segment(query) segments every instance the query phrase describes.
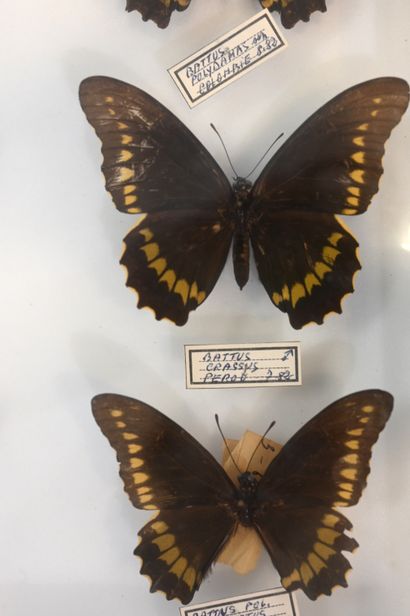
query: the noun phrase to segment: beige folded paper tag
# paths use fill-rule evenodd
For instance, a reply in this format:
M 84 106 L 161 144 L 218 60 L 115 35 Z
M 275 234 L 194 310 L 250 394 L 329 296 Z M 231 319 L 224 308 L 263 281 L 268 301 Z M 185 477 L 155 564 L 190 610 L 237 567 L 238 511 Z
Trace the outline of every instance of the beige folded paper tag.
M 281 445 L 271 440 L 265 438 L 261 442 L 261 436 L 251 431 L 247 431 L 239 441 L 228 439 L 227 443 L 232 456 L 241 472 L 249 471 L 263 474 L 270 462 L 274 459 L 281 449 Z M 262 542 L 254 529 L 239 525 L 236 531 L 220 554 L 216 562 L 222 563 L 231 566 L 237 574 L 245 575 L 255 568 L 262 550 Z M 238 485 L 238 471 L 226 447 L 224 447 L 222 459 L 224 469 L 235 484 Z M 252 459 L 248 469 L 248 464 L 252 455 Z

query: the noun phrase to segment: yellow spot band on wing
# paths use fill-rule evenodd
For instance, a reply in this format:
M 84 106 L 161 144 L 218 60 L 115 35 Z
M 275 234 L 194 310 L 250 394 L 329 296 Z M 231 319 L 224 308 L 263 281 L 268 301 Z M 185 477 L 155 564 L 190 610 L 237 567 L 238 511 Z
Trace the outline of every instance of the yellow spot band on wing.
M 352 440 L 345 442 L 346 447 L 353 450 L 358 450 L 359 448 L 359 441 L 357 440 Z
M 175 542 L 175 536 L 171 534 L 165 534 L 156 538 L 151 542 L 155 544 L 156 544 L 161 552 L 164 552 L 173 546 Z
M 293 584 L 293 583 L 298 582 L 301 580 L 299 572 L 297 569 L 293 569 L 295 570 L 288 576 L 284 578 L 282 578 L 281 582 L 284 588 L 287 588 Z
M 333 247 L 325 246 L 322 252 L 322 257 L 325 262 L 330 265 L 333 265 L 337 256 L 341 253 L 339 251 Z
M 138 438 L 138 436 L 136 434 L 128 432 L 123 432 L 122 435 L 123 439 L 127 441 L 133 440 L 137 440 Z
M 137 444 L 129 444 L 128 447 L 128 453 L 132 455 L 133 454 L 135 454 L 142 450 L 142 446 Z
M 140 458 L 131 457 L 129 461 L 131 469 L 137 469 L 144 465 L 144 461 Z
M 365 153 L 362 151 L 358 151 L 351 155 L 351 159 L 357 163 L 360 164 L 364 164 L 365 160 Z
M 183 580 L 187 585 L 191 592 L 192 591 L 194 587 L 196 578 L 196 572 L 194 568 L 192 567 L 188 567 L 183 576 Z
M 346 469 L 342 469 L 340 473 L 341 477 L 345 478 L 346 479 L 352 480 L 352 481 L 357 479 L 357 473 L 358 473 L 357 469 L 349 468 L 344 468 Z M 354 455 L 356 454 L 351 454 Z
M 133 170 L 127 167 L 120 167 L 118 170 L 118 178 L 120 182 L 126 182 L 130 180 L 134 175 L 134 174 Z
M 138 228 L 138 230 L 139 234 L 143 236 L 146 242 L 151 242 L 149 241 L 153 238 L 153 234 L 152 232 L 149 228 L 145 227 L 147 228 Z
M 320 541 L 328 545 L 333 545 L 335 540 L 341 534 L 336 531 L 332 530 L 328 528 L 319 528 L 317 532 L 317 536 Z
M 188 562 L 187 559 L 181 556 L 174 564 L 170 570 L 170 573 L 174 573 L 179 579 L 185 571 L 187 567 Z
M 188 300 L 189 289 L 189 285 L 185 279 L 181 279 L 179 280 L 178 280 L 174 288 L 174 292 L 180 295 L 184 304 L 185 306 Z
M 134 473 L 133 476 L 134 483 L 138 485 L 138 484 L 145 483 L 149 478 L 149 476 L 147 474 L 143 473 Z
M 321 262 L 316 262 L 314 268 L 316 274 L 321 280 L 324 278 L 325 274 L 331 271 L 331 268 L 326 265 L 325 263 Z
M 123 412 L 120 410 L 112 410 L 110 413 L 113 418 L 118 418 L 123 416 Z
M 173 564 L 179 557 L 180 556 L 180 552 L 178 548 L 174 547 L 171 548 L 164 553 L 159 556 L 159 559 L 165 562 L 169 565 Z
M 356 169 L 350 173 L 350 178 L 355 182 L 359 184 L 364 184 L 364 170 L 362 170 Z
M 159 276 L 164 272 L 167 267 L 167 261 L 163 258 L 158 258 L 150 263 L 148 267 L 151 268 L 155 269 L 155 272 L 156 270 L 158 276 Z
M 359 197 L 361 192 L 359 187 L 354 186 L 350 186 L 349 188 L 348 186 L 348 191 L 350 194 L 354 196 Z
M 171 291 L 175 283 L 176 279 L 176 275 L 174 271 L 170 269 L 169 269 L 161 276 L 160 280 L 161 282 L 165 282 L 168 286 L 169 291 Z
M 161 521 L 157 521 L 151 524 L 151 526 L 153 529 L 157 534 L 161 534 L 165 533 L 168 529 L 168 525 L 163 521 L 159 520 Z
M 301 565 L 300 570 L 300 574 L 304 585 L 307 586 L 312 578 L 314 577 L 314 574 L 312 570 L 309 565 L 305 562 Z
M 156 258 L 159 254 L 160 252 L 159 247 L 157 243 L 152 242 L 141 247 L 141 249 L 145 254 L 148 262 L 150 262 Z
M 291 291 L 292 305 L 294 307 L 295 307 L 299 300 L 307 295 L 304 287 L 301 283 L 297 283 L 295 284 L 294 284 Z

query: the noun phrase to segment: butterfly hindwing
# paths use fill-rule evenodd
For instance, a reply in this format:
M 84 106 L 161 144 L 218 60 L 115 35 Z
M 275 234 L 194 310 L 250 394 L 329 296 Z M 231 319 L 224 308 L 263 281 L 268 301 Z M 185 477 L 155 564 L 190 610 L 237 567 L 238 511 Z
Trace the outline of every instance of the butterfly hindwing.
M 213 505 L 189 507 L 185 509 L 161 511 L 156 517 L 143 527 L 139 533 L 141 540 L 134 553 L 142 559 L 141 573 L 150 577 L 152 582 L 151 591 L 161 590 L 166 593 L 167 599 L 179 598 L 184 605 L 191 600 L 206 574 L 235 529 L 236 522 L 234 517 L 226 507 Z
M 293 327 L 299 328 L 312 321 L 322 324 L 324 316 L 333 311 L 341 312 L 340 302 L 346 294 L 353 291 L 352 277 L 360 267 L 356 254 L 357 242 L 334 214 L 355 215 L 364 212 L 377 190 L 381 174 L 385 142 L 407 108 L 409 96 L 408 83 L 397 78 L 380 78 L 353 87 L 334 98 L 311 117 L 293 134 L 272 158 L 254 185 L 250 234 L 260 278 L 274 304 L 287 313 Z
M 225 176 L 212 157 L 186 127 L 160 103 L 138 88 L 110 78 L 93 77 L 83 81 L 80 87 L 80 100 L 85 113 L 101 140 L 104 159 L 102 168 L 106 179 L 106 186 L 119 210 L 128 213 L 147 213 L 146 217 L 125 238 L 126 249 L 120 262 L 127 267 L 127 285 L 137 291 L 139 298 L 139 307 L 147 306 L 153 309 L 158 319 L 167 318 L 181 326 L 186 322 L 190 311 L 202 303 L 214 286 L 225 263 L 231 241 L 233 226 L 229 216 L 232 190 Z
M 350 529 L 352 524 L 334 507 L 346 507 L 357 503 L 366 484 L 372 447 L 389 418 L 393 404 L 392 396 L 386 392 L 375 390 L 368 390 L 347 396 L 333 403 L 307 423 L 289 440 L 269 466 L 259 485 L 254 523 L 282 579 L 282 583 L 289 591 L 300 587 L 312 600 L 321 594 L 329 594 L 335 585 L 346 586 L 345 575 L 350 568 L 350 564 L 341 552 L 354 550 L 357 545 L 356 541 L 343 533 Z
M 127 0 L 126 9 L 129 12 L 136 10 L 140 12 L 144 21 L 152 20 L 161 28 L 166 28 L 169 24 L 172 13 L 176 10 L 181 11 L 185 10 L 190 4 L 191 0 Z
M 324 316 L 332 312 L 341 312 L 341 301 L 345 295 L 353 291 L 352 279 L 355 272 L 361 267 L 356 254 L 358 245 L 355 239 L 335 217 L 320 213 L 299 212 L 294 216 L 287 212 L 273 217 L 261 215 L 251 235 L 254 254 L 260 279 L 273 303 L 284 312 L 288 313 L 290 323 L 296 330 L 312 321 L 322 324 Z
M 282 25 L 286 28 L 292 28 L 297 22 L 301 21 L 308 22 L 311 14 L 316 11 L 324 12 L 327 10 L 325 0 L 260 0 L 262 6 L 272 11 L 277 11 L 280 13 Z

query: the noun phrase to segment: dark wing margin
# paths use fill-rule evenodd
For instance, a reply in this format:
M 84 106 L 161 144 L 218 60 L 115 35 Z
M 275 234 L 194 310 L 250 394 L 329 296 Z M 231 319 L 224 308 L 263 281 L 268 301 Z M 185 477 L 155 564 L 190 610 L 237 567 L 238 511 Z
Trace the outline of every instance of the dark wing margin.
M 134 506 L 141 509 L 154 510 L 160 509 L 151 521 L 142 528 L 139 534 L 141 540 L 134 553 L 142 559 L 141 573 L 151 578 L 151 592 L 163 591 L 168 599 L 179 598 L 184 604 L 189 602 L 212 564 L 236 527 L 236 522 L 229 504 L 236 494 L 236 489 L 223 469 L 207 450 L 177 424 L 155 409 L 142 402 L 123 396 L 111 394 L 101 394 L 92 399 L 92 409 L 95 420 L 117 454 L 125 490 Z
M 334 508 L 357 504 L 365 486 L 370 467 L 371 449 L 385 425 L 392 411 L 393 399 L 389 393 L 379 390 L 366 390 L 345 397 L 333 403 L 312 419 L 292 437 L 269 466 L 259 485 L 257 498 L 258 504 L 254 519 L 255 525 L 281 577 L 283 586 L 289 591 L 301 588 L 312 600 L 323 594 L 330 595 L 335 585 L 348 586 L 345 577 L 350 565 L 341 552 L 354 550 L 358 543 L 343 532 L 351 529 L 351 523 Z
M 341 303 L 345 296 L 354 291 L 353 282 L 354 275 L 361 267 L 357 255 L 358 243 L 336 216 L 320 213 L 282 211 L 273 213 L 261 214 L 251 231 L 251 242 L 260 279 L 272 302 L 281 310 L 287 313 L 292 327 L 298 329 L 311 322 L 323 323 L 324 317 L 333 312 L 342 313 Z
M 382 163 L 384 144 L 408 107 L 409 97 L 409 85 L 402 79 L 391 77 L 383 77 L 356 85 L 339 94 L 316 112 L 301 125 L 270 160 L 255 183 L 253 194 L 254 200 L 265 210 L 280 210 L 284 209 L 326 212 L 333 214 L 355 215 L 365 212 L 379 186 L 379 180 L 383 172 Z
M 292 28 L 297 22 L 302 21 L 306 22 L 310 20 L 310 15 L 316 11 L 326 12 L 327 9 L 325 0 L 260 0 L 262 6 L 272 11 L 277 11 L 280 13 L 282 25 L 286 28 Z
M 190 4 L 191 0 L 127 0 L 126 9 L 129 12 L 136 10 L 140 12 L 144 21 L 152 20 L 161 28 L 166 28 L 169 24 L 171 16 L 174 10 L 181 11 L 185 10 Z

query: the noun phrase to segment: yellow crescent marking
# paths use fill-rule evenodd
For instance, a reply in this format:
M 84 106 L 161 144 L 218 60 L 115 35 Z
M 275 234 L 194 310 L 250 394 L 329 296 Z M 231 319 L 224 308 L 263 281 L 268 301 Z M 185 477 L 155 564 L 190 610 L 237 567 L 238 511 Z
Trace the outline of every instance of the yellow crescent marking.
M 292 584 L 295 582 L 299 582 L 301 580 L 299 572 L 296 568 L 290 575 L 286 577 L 281 579 L 281 582 L 284 587 L 287 588 Z
M 172 548 L 168 550 L 164 553 L 159 556 L 159 559 L 165 562 L 169 565 L 173 564 L 179 557 L 180 555 L 180 551 L 177 547 L 172 547 Z
M 126 427 L 126 424 L 122 421 L 117 421 L 116 423 L 116 427 L 120 429 L 122 429 Z
M 130 151 L 124 149 L 120 151 L 119 156 L 117 162 L 123 163 L 121 162 L 126 162 L 133 158 L 134 154 Z
M 370 418 L 368 417 L 364 417 L 359 420 L 359 423 L 366 424 L 370 421 Z
M 371 112 L 371 115 L 373 118 L 377 117 L 378 113 L 379 115 L 379 110 L 375 110 Z
M 358 450 L 359 448 L 359 441 L 357 440 L 352 440 L 345 442 L 346 447 L 353 450 Z
M 112 410 L 110 413 L 113 418 L 118 418 L 123 416 L 123 412 L 120 410 Z
M 348 492 L 353 492 L 354 487 L 353 484 L 345 482 L 346 483 L 343 483 L 339 484 L 341 489 Z
M 362 170 L 356 169 L 350 173 L 350 178 L 355 182 L 359 184 L 364 184 L 364 170 Z
M 158 506 L 154 504 L 148 504 L 143 507 L 144 510 L 157 510 L 158 508 Z
M 113 97 L 111 96 L 106 96 L 105 98 L 105 102 L 108 103 L 113 103 L 114 101 Z
M 344 491 L 340 491 L 339 493 L 338 491 L 338 496 L 339 496 L 344 499 L 349 500 L 350 500 L 351 496 L 352 495 L 348 492 Z
M 120 182 L 126 182 L 131 179 L 134 175 L 134 171 L 133 170 L 128 168 L 129 167 L 120 167 L 118 170 L 118 178 Z
M 149 241 L 153 238 L 153 234 L 152 232 L 149 228 L 145 227 L 147 228 L 142 228 L 138 230 L 139 234 L 141 234 L 144 238 L 146 242 L 151 242 Z
M 152 500 L 153 499 L 153 495 L 151 494 L 148 494 L 140 496 L 140 500 L 139 498 L 141 504 L 144 504 Z
M 160 252 L 159 247 L 157 243 L 150 243 L 141 247 L 141 249 L 145 254 L 148 262 L 150 262 L 153 260 L 158 256 Z
M 358 473 L 357 469 L 353 469 L 347 468 L 346 469 L 342 469 L 340 473 L 341 477 L 348 479 L 353 481 L 357 479 L 357 473 Z M 357 456 L 358 458 L 357 454 L 350 454 L 353 456 Z M 348 457 L 350 456 L 345 456 Z
M 300 283 L 295 283 L 292 288 L 291 293 L 292 302 L 292 306 L 295 307 L 299 300 L 307 295 L 304 286 Z
M 348 192 L 354 196 L 359 197 L 361 193 L 360 187 L 352 186 L 347 188 Z
M 359 151 L 351 155 L 351 159 L 357 163 L 360 164 L 364 164 L 365 162 L 365 154 L 363 151 Z
M 127 195 L 129 196 L 125 196 L 124 201 L 125 206 L 129 207 L 131 205 L 136 202 L 137 202 L 138 198 L 136 195 Z M 135 213 L 139 213 L 141 210 L 138 208 L 133 208 L 131 211 L 131 209 L 128 211 Z
M 163 274 L 159 280 L 162 282 L 166 282 L 168 286 L 169 291 L 171 291 L 175 283 L 176 279 L 176 275 L 174 271 L 169 269 Z
M 328 545 L 333 545 L 336 538 L 340 536 L 340 533 L 336 531 L 332 530 L 328 528 L 319 528 L 317 532 L 317 536 L 320 541 Z
M 194 281 L 192 285 L 191 286 L 189 297 L 193 299 L 196 299 L 198 295 L 198 287 L 196 282 Z
M 116 115 L 115 109 L 114 111 L 112 108 L 107 108 L 107 110 L 109 114 L 109 115 L 114 116 Z
M 165 533 L 168 529 L 168 525 L 163 521 L 160 520 L 151 524 L 151 526 L 156 534 L 161 534 Z
M 353 436 L 361 436 L 363 433 L 364 432 L 364 428 L 357 428 L 359 429 L 355 429 L 347 431 L 347 434 Z
M 300 574 L 304 585 L 307 586 L 312 578 L 314 577 L 314 574 L 312 570 L 309 565 L 305 562 L 301 565 L 300 570 Z
M 278 293 L 274 292 L 272 295 L 272 300 L 275 305 L 279 305 L 283 300 L 282 296 Z
M 192 590 L 195 584 L 196 576 L 196 572 L 194 568 L 189 566 L 183 576 L 183 581 L 186 583 L 190 590 Z
M 198 293 L 197 300 L 199 306 L 206 298 L 206 293 L 203 291 L 202 291 Z
M 133 208 L 128 208 L 128 213 L 134 214 L 141 213 L 142 210 L 139 208 L 135 207 Z
M 179 294 L 181 297 L 184 304 L 185 306 L 188 300 L 189 289 L 189 285 L 185 279 L 179 279 L 176 284 L 174 288 L 174 293 Z
M 117 124 L 117 128 L 120 130 L 123 130 L 129 127 L 128 126 L 126 123 L 119 121 L 115 124 Z
M 133 475 L 133 479 L 135 484 L 145 483 L 149 478 L 149 477 L 147 474 L 143 473 L 134 473 Z
M 136 434 L 127 432 L 124 432 L 122 435 L 124 440 L 128 441 L 129 440 L 134 440 L 138 439 L 138 436 Z
M 137 490 L 136 491 L 138 496 L 142 496 L 142 495 L 146 494 L 151 491 L 150 487 L 148 486 L 142 486 L 144 487 L 137 488 Z
M 131 135 L 130 135 L 125 134 L 121 135 L 121 144 L 123 145 L 127 145 L 132 142 L 133 138 Z
M 342 234 L 338 232 L 335 232 L 331 234 L 331 235 L 327 240 L 327 242 L 333 246 L 337 246 L 337 244 L 343 237 L 343 235 Z
M 331 268 L 326 265 L 322 262 L 316 262 L 314 266 L 314 269 L 316 274 L 321 280 L 324 278 L 325 274 L 331 271 Z
M 308 562 L 315 573 L 318 574 L 326 565 L 316 554 L 312 553 L 310 553 L 307 558 Z
M 364 147 L 365 145 L 364 140 L 364 136 L 359 136 L 353 139 L 353 144 L 354 144 L 360 147 Z
M 363 131 L 367 131 L 369 128 L 369 123 L 364 123 L 360 125 L 357 128 L 357 130 Z
M 360 203 L 358 198 L 353 196 L 351 196 L 347 198 L 347 203 L 352 206 L 355 207 L 359 207 Z
M 164 272 L 167 267 L 167 261 L 163 258 L 159 258 L 150 263 L 148 267 L 156 270 L 158 276 L 159 276 Z
M 123 192 L 124 196 L 125 196 L 136 191 L 137 187 L 135 184 L 128 184 L 123 187 Z
M 322 558 L 326 561 L 332 556 L 336 554 L 335 550 L 327 546 L 322 543 L 315 543 L 313 547 L 314 551 Z
M 346 208 L 342 210 L 342 214 L 347 215 L 352 215 L 357 214 L 357 211 L 353 209 L 347 208 Z
M 141 445 L 133 444 L 129 444 L 128 447 L 128 453 L 131 454 L 135 454 L 142 450 L 142 446 Z
M 361 410 L 365 413 L 372 413 L 375 409 L 376 408 L 372 405 L 364 405 Z
M 333 514 L 325 514 L 322 519 L 322 524 L 325 526 L 333 528 L 339 521 L 339 517 Z
M 378 98 L 374 98 L 373 101 L 376 104 L 380 104 L 382 100 L 382 98 L 380 97 L 376 97 Z
M 174 564 L 170 570 L 170 574 L 171 573 L 175 574 L 179 579 L 185 571 L 187 567 L 188 562 L 187 559 L 181 556 Z
M 160 551 L 160 552 L 164 552 L 173 546 L 175 542 L 175 536 L 171 534 L 164 534 L 154 539 L 152 542 L 153 543 L 157 545 Z
M 142 459 L 133 457 L 129 459 L 130 467 L 133 469 L 137 469 L 143 466 L 144 462 Z
M 284 285 L 282 289 L 282 294 L 284 302 L 285 301 L 289 301 L 290 297 L 289 287 L 286 285 Z
M 340 253 L 341 252 L 332 247 L 327 246 L 323 249 L 322 253 L 322 257 L 325 262 L 330 265 L 333 265 L 336 258 Z

